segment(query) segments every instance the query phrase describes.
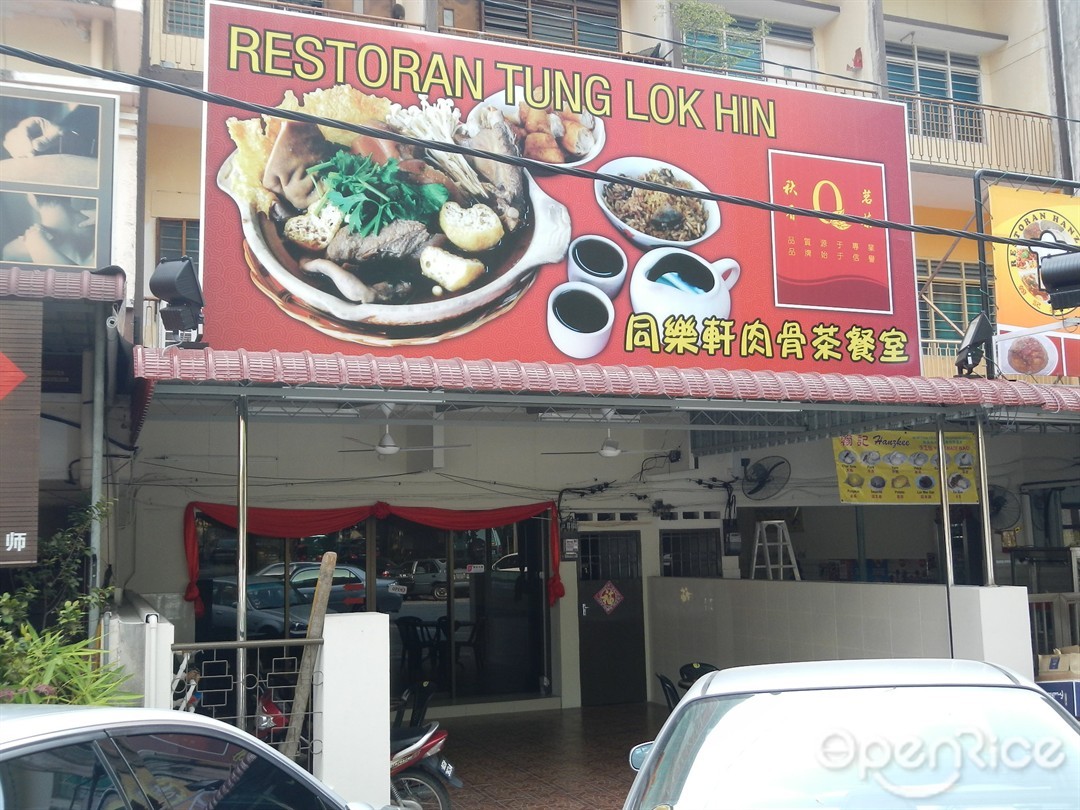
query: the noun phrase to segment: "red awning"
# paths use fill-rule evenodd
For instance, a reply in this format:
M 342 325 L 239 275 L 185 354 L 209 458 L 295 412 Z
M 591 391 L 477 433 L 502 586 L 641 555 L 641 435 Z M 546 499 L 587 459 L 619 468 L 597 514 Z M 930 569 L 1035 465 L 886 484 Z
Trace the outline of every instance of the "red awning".
M 904 377 L 709 369 L 692 369 L 481 361 L 333 354 L 175 349 L 135 348 L 135 375 L 148 383 L 145 394 L 149 398 L 154 382 L 210 382 L 247 384 L 460 392 L 605 395 L 630 397 L 695 398 L 714 400 L 853 404 L 857 403 L 944 406 L 1027 407 L 1054 413 L 1080 413 L 1080 386 L 1038 384 L 1002 379 Z

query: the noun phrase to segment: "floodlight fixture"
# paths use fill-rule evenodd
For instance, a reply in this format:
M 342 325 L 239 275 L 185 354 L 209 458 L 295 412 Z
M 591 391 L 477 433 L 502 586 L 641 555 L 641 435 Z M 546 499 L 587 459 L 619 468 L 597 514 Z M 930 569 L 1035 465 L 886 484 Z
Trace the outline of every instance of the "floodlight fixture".
M 162 258 L 149 278 L 149 286 L 152 293 L 167 304 L 159 312 L 166 330 L 172 332 L 190 332 L 199 330 L 202 322 L 202 308 L 204 304 L 197 273 L 190 258 L 184 255 L 178 259 Z
M 974 370 L 982 360 L 986 352 L 985 345 L 993 338 L 993 328 L 985 313 L 981 313 L 969 323 L 958 349 L 955 363 L 959 376 L 974 377 Z

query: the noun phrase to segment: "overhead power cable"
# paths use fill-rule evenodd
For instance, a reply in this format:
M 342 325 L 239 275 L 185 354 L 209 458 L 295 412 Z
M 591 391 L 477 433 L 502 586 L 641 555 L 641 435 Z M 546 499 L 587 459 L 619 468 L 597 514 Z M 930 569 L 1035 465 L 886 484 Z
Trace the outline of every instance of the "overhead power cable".
M 422 149 L 454 153 L 513 165 L 536 172 L 569 176 L 587 180 L 616 184 L 771 212 L 926 235 L 941 236 L 1000 244 L 1030 247 L 1046 247 L 1040 240 L 1017 239 L 935 226 L 920 225 L 781 204 L 706 190 L 682 189 L 619 175 L 595 172 L 579 168 L 546 163 L 520 156 L 488 152 L 452 142 L 416 138 L 396 132 L 269 106 L 142 76 L 80 64 L 0 43 L 0 54 L 14 57 L 51 67 L 122 84 L 127 84 L 189 97 L 207 103 L 238 109 L 271 117 L 332 127 L 368 137 L 388 140 Z M 1062 252 L 1080 252 L 1080 246 L 1061 245 Z

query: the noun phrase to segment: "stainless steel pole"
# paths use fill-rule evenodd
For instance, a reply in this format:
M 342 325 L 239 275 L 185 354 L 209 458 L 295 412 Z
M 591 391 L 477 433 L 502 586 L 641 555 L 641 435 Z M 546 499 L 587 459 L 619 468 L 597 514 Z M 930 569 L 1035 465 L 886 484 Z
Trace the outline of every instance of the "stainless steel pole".
M 946 616 L 950 658 L 955 656 L 951 603 L 951 590 L 955 583 L 950 514 L 948 491 L 947 466 L 944 431 L 944 418 L 940 415 L 937 420 L 938 474 L 942 516 L 943 540 L 944 548 L 943 555 L 946 577 L 945 585 L 946 601 Z
M 943 418 L 939 416 L 937 431 L 938 453 L 938 473 L 944 544 L 944 558 L 946 578 L 946 585 L 951 586 L 955 584 L 955 577 L 952 545 L 951 522 L 949 512 L 948 481 Z
M 239 642 L 247 641 L 246 595 L 247 591 L 247 499 L 248 409 L 246 397 L 237 398 L 238 456 L 237 504 L 237 604 L 236 635 Z M 246 728 L 246 712 L 245 687 L 247 670 L 246 649 L 241 648 L 237 650 L 236 665 L 236 708 L 237 724 L 238 728 Z
M 98 311 L 95 323 L 93 367 L 93 387 L 90 491 L 92 505 L 96 507 L 104 498 L 105 396 L 105 363 L 107 332 L 106 318 Z M 89 584 L 92 589 L 101 584 L 100 567 L 102 540 L 102 520 L 92 520 L 90 527 Z M 96 638 L 100 611 L 92 606 L 88 612 L 88 638 Z
M 988 492 L 988 471 L 986 457 L 985 426 L 985 414 L 980 413 L 977 418 L 976 427 L 977 451 L 981 516 L 985 577 L 985 586 L 996 586 L 995 575 L 995 563 L 993 555 L 993 536 L 990 521 L 990 508 Z

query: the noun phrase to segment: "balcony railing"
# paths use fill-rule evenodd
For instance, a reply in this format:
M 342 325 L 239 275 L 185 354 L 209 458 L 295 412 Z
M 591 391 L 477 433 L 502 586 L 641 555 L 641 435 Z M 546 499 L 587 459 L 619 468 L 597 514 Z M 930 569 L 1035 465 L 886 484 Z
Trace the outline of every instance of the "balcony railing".
M 963 167 L 975 169 L 984 168 L 1051 177 L 1054 173 L 1053 134 L 1053 120 L 1047 116 L 948 100 L 891 94 L 892 99 L 906 103 L 908 110 L 909 149 L 911 160 L 932 164 Z
M 732 68 L 720 69 L 714 66 L 684 63 L 685 69 L 736 78 L 795 88 L 810 89 L 837 94 L 873 98 L 878 96 L 877 91 L 860 84 L 837 84 L 813 81 L 809 79 L 792 76 L 781 76 L 740 70 Z
M 889 97 L 908 106 L 909 153 L 912 161 L 937 166 L 950 166 L 975 170 L 982 168 L 1046 176 L 1055 174 L 1054 141 L 1054 121 L 1048 116 L 941 99 L 892 93 Z M 193 14 L 202 15 L 202 6 L 179 0 L 150 0 L 150 65 L 196 72 L 203 70 L 203 39 L 184 23 L 178 25 L 176 15 L 167 13 L 177 1 Z M 706 66 L 686 64 L 686 70 L 709 72 L 789 87 L 807 88 L 836 94 L 876 97 L 877 91 L 863 84 L 827 83 L 796 77 L 773 76 L 728 69 L 720 71 Z M 668 62 L 633 53 L 607 52 L 570 45 L 534 41 L 455 28 L 442 28 L 440 32 L 487 40 L 658 65 Z M 291 10 L 308 14 L 419 29 L 419 26 L 372 16 L 332 10 L 304 4 L 302 0 L 292 3 L 275 0 L 240 0 L 250 5 Z M 188 21 L 201 31 L 201 18 Z
M 1047 116 L 943 99 L 903 94 L 889 93 L 889 99 L 906 104 L 908 111 L 909 154 L 913 161 L 935 165 L 974 169 L 985 168 L 1052 177 L 1055 169 L 1053 146 L 1054 120 Z M 765 75 L 727 69 L 723 75 L 791 87 L 811 89 L 837 94 L 876 97 L 878 93 L 865 87 L 817 82 L 799 78 Z M 718 72 L 711 68 L 686 65 L 690 69 Z
M 184 0 L 148 0 L 149 26 L 150 66 L 196 72 L 202 72 L 204 63 L 203 8 L 201 3 L 191 3 Z M 237 0 L 243 4 L 265 8 L 292 11 L 321 17 L 343 19 L 422 30 L 422 26 L 380 17 L 327 9 L 318 4 L 309 4 L 301 0 L 286 2 L 279 0 Z

